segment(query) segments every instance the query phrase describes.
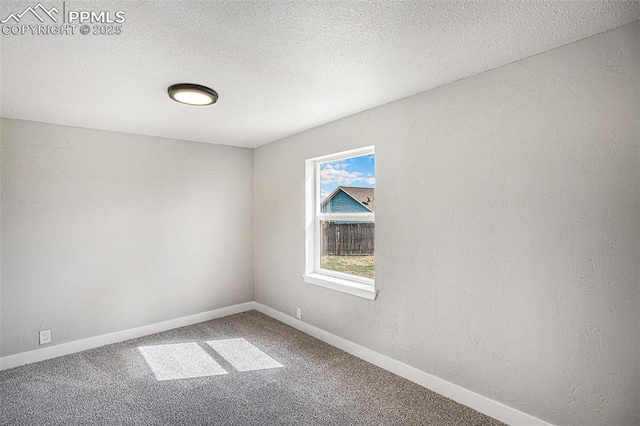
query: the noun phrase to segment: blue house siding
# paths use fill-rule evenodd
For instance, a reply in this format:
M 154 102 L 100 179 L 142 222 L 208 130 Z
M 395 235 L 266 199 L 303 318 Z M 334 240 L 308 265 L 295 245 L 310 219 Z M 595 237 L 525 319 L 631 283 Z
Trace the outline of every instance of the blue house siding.
M 346 194 L 342 191 L 337 192 L 332 199 L 322 206 L 322 213 L 366 213 L 370 211 L 357 201 L 350 196 Z

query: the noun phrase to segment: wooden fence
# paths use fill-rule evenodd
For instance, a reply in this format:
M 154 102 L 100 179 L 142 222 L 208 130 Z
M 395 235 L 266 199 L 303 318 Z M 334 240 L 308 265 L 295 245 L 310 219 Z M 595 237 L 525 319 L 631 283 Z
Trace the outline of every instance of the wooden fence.
M 374 255 L 374 223 L 348 223 L 322 222 L 322 255 Z

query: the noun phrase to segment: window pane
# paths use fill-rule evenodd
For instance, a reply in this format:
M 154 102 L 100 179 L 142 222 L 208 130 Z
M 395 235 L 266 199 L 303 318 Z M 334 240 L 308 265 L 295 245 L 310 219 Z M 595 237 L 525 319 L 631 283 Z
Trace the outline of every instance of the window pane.
M 354 157 L 318 163 L 321 195 L 321 203 L 319 211 L 323 213 L 375 213 L 375 155 L 371 153 Z M 374 279 L 374 235 L 375 225 L 371 222 L 321 221 L 320 262 L 320 268 L 329 270 Z
M 369 154 L 360 156 L 333 161 L 319 163 L 319 169 L 321 200 L 321 213 L 370 213 L 375 211 L 375 199 L 374 195 L 375 181 L 375 154 Z
M 370 222 L 321 221 L 321 255 L 320 264 L 321 268 L 334 271 L 373 279 L 375 259 L 374 250 L 374 242 L 375 224 Z

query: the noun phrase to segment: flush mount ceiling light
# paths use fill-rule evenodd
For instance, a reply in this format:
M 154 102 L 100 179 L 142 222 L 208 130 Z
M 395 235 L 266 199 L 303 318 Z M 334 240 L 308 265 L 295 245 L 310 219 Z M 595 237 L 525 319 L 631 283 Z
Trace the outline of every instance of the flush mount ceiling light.
M 188 105 L 199 106 L 204 106 L 214 104 L 218 99 L 218 95 L 214 90 L 201 85 L 185 83 L 171 85 L 168 89 L 168 94 L 170 98 L 177 102 Z

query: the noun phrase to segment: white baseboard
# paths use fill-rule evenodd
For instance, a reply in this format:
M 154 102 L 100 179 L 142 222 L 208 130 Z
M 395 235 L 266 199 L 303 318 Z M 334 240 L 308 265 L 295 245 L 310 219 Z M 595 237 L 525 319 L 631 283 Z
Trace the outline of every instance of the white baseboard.
M 551 424 L 513 408 L 452 383 L 422 371 L 345 339 L 294 318 L 276 310 L 254 301 L 255 309 L 260 312 L 355 356 L 402 377 L 484 414 L 510 425 L 543 426 L 551 426 Z
M 255 309 L 255 302 L 244 303 L 165 321 L 153 324 L 106 334 L 47 347 L 0 358 L 0 371 L 22 365 L 41 361 L 98 347 L 140 337 L 219 318 L 230 315 Z
M 505 423 L 513 425 L 542 426 L 552 426 L 551 424 L 513 408 L 410 366 L 316 327 L 298 320 L 279 311 L 256 302 L 244 303 L 149 325 L 61 344 L 0 358 L 0 371 L 22 365 L 41 361 L 98 347 L 173 329 L 251 310 L 256 310 L 355 356 L 442 395 Z

